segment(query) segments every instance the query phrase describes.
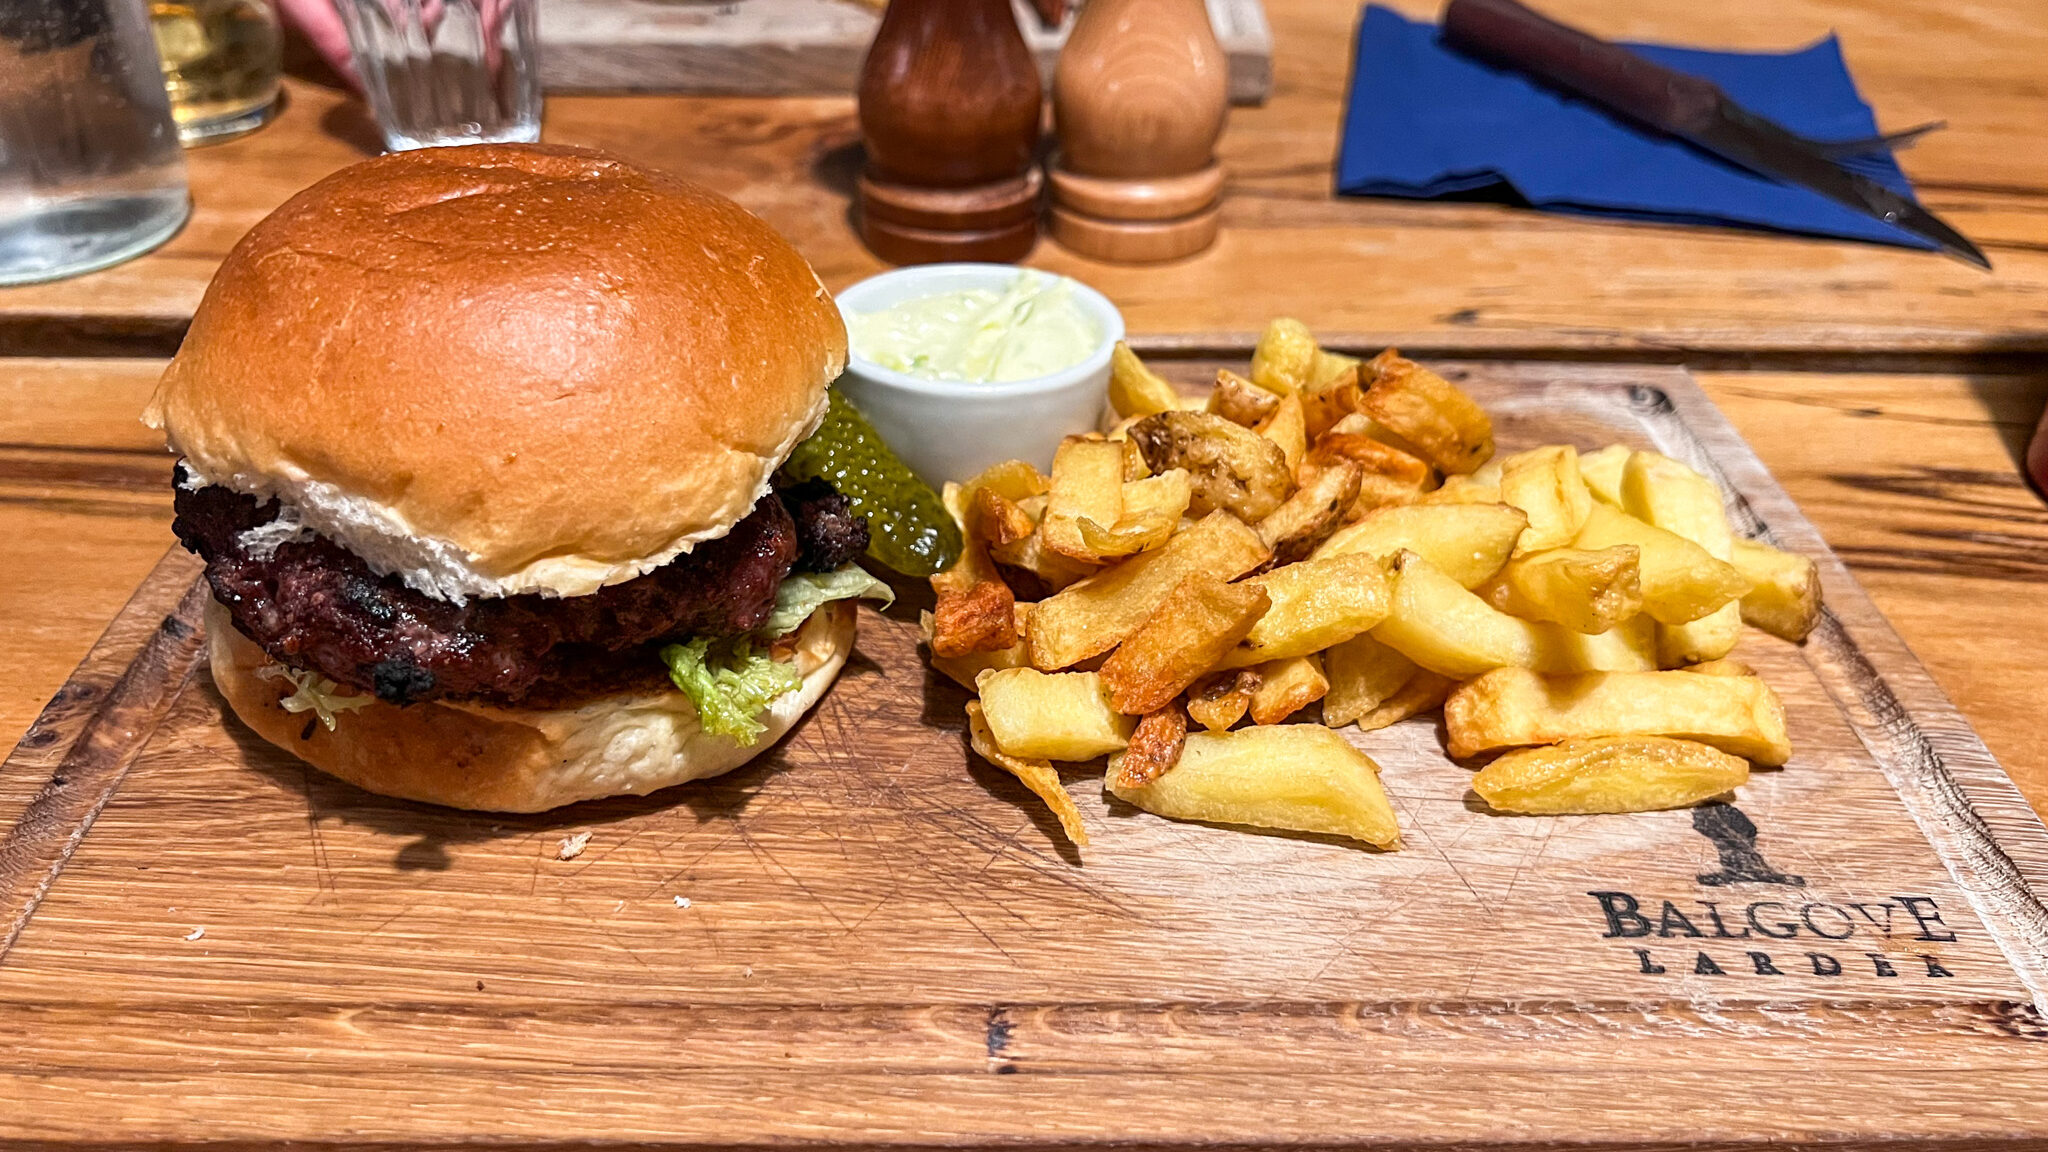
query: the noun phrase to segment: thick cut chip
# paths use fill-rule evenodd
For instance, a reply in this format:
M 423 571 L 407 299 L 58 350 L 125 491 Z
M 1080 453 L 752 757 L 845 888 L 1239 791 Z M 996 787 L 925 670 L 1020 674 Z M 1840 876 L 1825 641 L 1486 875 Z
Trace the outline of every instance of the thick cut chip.
M 990 554 L 998 563 L 1030 573 L 1050 592 L 1057 592 L 1096 572 L 1101 565 L 1066 557 L 1044 546 L 1042 534 L 1035 530 L 1031 535 L 1012 544 L 989 549 Z
M 1387 349 L 1361 369 L 1367 388 L 1362 403 L 1363 411 L 1407 441 L 1420 448 L 1428 461 L 1446 473 L 1471 473 L 1493 455 L 1494 443 L 1490 418 L 1474 400 L 1440 376 L 1400 356 L 1397 350 Z
M 1009 587 L 999 579 L 974 585 L 965 592 L 943 591 L 938 594 L 934 610 L 935 632 L 931 644 L 933 655 L 940 657 L 958 657 L 977 652 L 992 652 L 1010 649 L 1020 643 L 1016 627 L 1016 601 Z
M 1036 530 L 1037 522 L 1021 504 L 1005 496 L 990 485 L 972 488 L 973 495 L 968 509 L 969 527 L 992 550 L 1019 542 Z
M 1394 811 L 1379 780 L 1379 767 L 1335 732 L 1319 725 L 1287 725 L 1188 734 L 1176 767 L 1140 788 L 1120 787 L 1115 772 L 1106 777 L 1107 791 L 1126 802 L 1169 819 L 1242 825 L 1341 836 L 1386 849 L 1399 848 L 1400 838 Z
M 1355 722 L 1395 696 L 1418 673 L 1418 666 L 1401 654 L 1368 634 L 1362 634 L 1328 649 L 1323 655 L 1329 688 L 1323 700 L 1323 722 L 1332 727 L 1341 727 Z
M 1501 504 L 1501 491 L 1498 484 L 1486 484 L 1471 477 L 1454 475 L 1449 477 L 1436 489 L 1424 494 L 1418 502 L 1423 503 L 1474 504 Z
M 1731 538 L 1721 492 L 1713 482 L 1691 468 L 1658 453 L 1639 451 L 1630 454 L 1623 471 L 1621 491 L 1623 509 L 1646 523 L 1692 541 L 1718 560 L 1729 561 Z M 1731 602 L 1693 621 L 1663 626 L 1659 636 L 1660 659 L 1666 667 L 1716 660 L 1730 653 L 1740 639 L 1741 623 L 1740 604 Z
M 1594 452 L 1581 454 L 1579 462 L 1581 477 L 1593 498 L 1615 507 L 1623 507 L 1621 491 L 1623 472 L 1632 451 L 1624 445 L 1612 444 Z
M 1596 737 L 1507 752 L 1477 772 L 1471 787 L 1496 811 L 1541 815 L 1627 813 L 1691 807 L 1747 783 L 1750 765 L 1743 759 L 1693 741 L 1653 737 Z
M 1740 612 L 1745 621 L 1773 635 L 1795 642 L 1803 641 L 1817 622 L 1821 603 L 1821 589 L 1816 565 L 1806 557 L 1786 552 L 1759 541 L 1735 540 L 1731 546 L 1731 562 L 1754 585 L 1740 600 Z
M 1312 361 L 1310 384 L 1313 389 L 1324 389 L 1349 373 L 1354 379 L 1363 362 L 1359 357 L 1329 351 L 1318 346 Z
M 1208 675 L 1191 687 L 1187 693 L 1188 710 L 1192 719 L 1210 731 L 1222 731 L 1230 728 L 1245 716 L 1261 679 L 1256 669 L 1244 668 Z
M 1624 545 L 1597 551 L 1562 548 L 1525 554 L 1515 558 L 1479 592 L 1494 607 L 1524 619 L 1554 623 L 1576 632 L 1592 634 L 1602 633 L 1643 610 L 1636 548 Z
M 1757 675 L 1755 668 L 1740 660 L 1725 658 L 1693 665 L 1680 669 L 1694 674 L 1739 677 L 1753 677 Z
M 1452 694 L 1445 708 L 1451 755 L 1459 759 L 1503 748 L 1599 736 L 1663 736 L 1697 741 L 1766 766 L 1782 766 L 1791 755 L 1783 707 L 1775 692 L 1761 679 L 1670 671 L 1545 675 L 1517 668 L 1501 668 L 1467 683 Z
M 1389 605 L 1389 579 L 1385 561 L 1359 553 L 1305 561 L 1281 567 L 1243 582 L 1245 586 L 1258 587 L 1270 596 L 1271 606 L 1216 667 L 1228 669 L 1315 653 L 1368 631 L 1386 617 Z
M 1259 387 L 1243 377 L 1226 369 L 1218 370 L 1216 382 L 1205 406 L 1206 411 L 1248 428 L 1254 428 L 1271 416 L 1278 407 L 1281 399 L 1277 393 Z
M 1313 377 L 1318 346 L 1312 334 L 1302 322 L 1289 318 L 1271 320 L 1255 345 L 1251 363 L 1251 380 L 1260 387 L 1280 395 L 1297 392 Z
M 966 705 L 971 746 L 983 759 L 1013 774 L 1052 811 L 1069 840 L 1078 846 L 1087 846 L 1088 838 L 1078 808 L 1061 783 L 1056 769 L 1047 759 L 1019 757 L 1004 752 L 995 741 L 979 702 L 969 701 Z
M 1580 475 L 1577 451 L 1568 445 L 1550 445 L 1518 453 L 1503 459 L 1500 486 L 1502 501 L 1523 511 L 1529 518 L 1529 525 L 1516 545 L 1516 553 L 1521 554 L 1569 545 L 1585 521 L 1592 499 Z
M 1364 432 L 1347 432 L 1333 429 L 1318 436 L 1306 459 L 1313 465 L 1321 465 L 1336 460 L 1352 460 L 1367 473 L 1381 477 L 1391 486 L 1419 491 L 1431 480 L 1431 470 L 1427 462 Z
M 1413 505 L 1375 510 L 1353 524 L 1337 530 L 1314 554 L 1315 558 L 1354 553 L 1390 558 L 1406 549 L 1424 557 L 1463 587 L 1472 588 L 1485 582 L 1503 568 L 1528 521 L 1520 510 L 1501 504 L 1460 504 L 1456 505 Z
M 1187 469 L 1194 483 L 1190 510 L 1198 516 L 1214 509 L 1226 509 L 1247 522 L 1255 522 L 1278 508 L 1292 489 L 1292 478 L 1283 449 L 1272 441 L 1225 418 L 1208 413 L 1181 411 L 1150 416 L 1132 426 L 1130 435 L 1154 473 L 1176 468 Z
M 1268 590 L 1253 583 L 1233 584 L 1208 576 L 1197 575 L 1186 578 L 1137 629 L 1117 647 L 1099 671 L 1114 709 L 1127 715 L 1144 715 L 1162 709 L 1232 651 L 1269 609 Z
M 1356 725 L 1362 731 L 1376 731 L 1440 707 L 1456 684 L 1452 679 L 1424 669 L 1418 669 L 1413 677 L 1392 696 L 1373 709 L 1357 718 Z
M 1129 746 L 1122 752 L 1112 755 L 1108 765 L 1108 773 L 1119 787 L 1132 788 L 1142 787 L 1172 769 L 1180 758 L 1188 733 L 1188 716 L 1176 702 L 1143 717 L 1134 729 Z
M 1124 485 L 1121 515 L 1114 526 L 1106 528 L 1083 516 L 1076 523 L 1087 555 L 1099 560 L 1109 560 L 1163 545 L 1177 527 L 1190 502 L 1192 491 L 1190 476 L 1184 470 L 1175 469 Z
M 1049 491 L 1049 479 L 1027 461 L 1014 459 L 993 465 L 978 474 L 963 486 L 963 495 L 971 498 L 976 491 L 986 488 L 1011 501 L 1021 503 L 1034 497 L 1044 496 Z
M 1113 409 L 1120 418 L 1149 415 L 1177 409 L 1180 405 L 1179 395 L 1172 385 L 1151 371 L 1124 341 L 1117 341 L 1112 351 L 1108 398 Z
M 1373 630 L 1373 636 L 1423 667 L 1455 679 L 1467 679 L 1499 667 L 1537 668 L 1550 671 L 1633 670 L 1655 667 L 1654 656 L 1639 651 L 1639 634 L 1619 626 L 1602 635 L 1586 636 L 1552 624 L 1532 622 L 1502 613 L 1415 553 L 1403 551 L 1397 558 L 1389 616 Z
M 1029 667 L 1028 650 L 1021 640 L 1010 648 L 994 651 L 973 651 L 954 657 L 939 656 L 935 651 L 930 658 L 932 666 L 970 691 L 975 690 L 978 674 L 993 669 Z M 920 627 L 927 646 L 931 646 L 936 636 L 936 628 L 933 612 L 921 612 Z M 1021 637 L 1030 609 L 1029 604 L 1018 604 L 1014 606 L 1015 625 Z
M 1694 621 L 1735 600 L 1748 591 L 1751 583 L 1727 562 L 1719 560 L 1690 540 L 1643 522 L 1618 509 L 1596 502 L 1573 545 L 1583 550 L 1599 550 L 1621 545 L 1634 545 L 1639 551 L 1639 577 L 1645 612 L 1665 625 Z
M 1112 528 L 1122 515 L 1125 472 L 1125 447 L 1119 442 L 1069 437 L 1061 443 L 1055 457 L 1048 502 L 1040 528 L 1045 546 L 1067 557 L 1087 561 L 1095 560 L 1081 535 L 1078 522 L 1085 518 L 1101 528 Z
M 1306 481 L 1274 511 L 1256 525 L 1259 534 L 1273 551 L 1276 563 L 1289 564 L 1306 558 L 1337 529 L 1359 494 L 1363 471 L 1356 462 L 1340 460 L 1323 467 L 1311 467 Z
M 1299 394 L 1283 397 L 1274 411 L 1255 431 L 1281 448 L 1285 465 L 1290 476 L 1297 474 L 1308 451 L 1306 420 Z
M 1258 666 L 1260 681 L 1250 701 L 1249 713 L 1255 726 L 1276 724 L 1325 696 L 1329 686 L 1319 656 L 1307 655 L 1269 662 Z
M 1295 394 L 1303 406 L 1307 436 L 1312 442 L 1348 418 L 1361 413 L 1364 391 L 1359 382 L 1357 362 L 1353 361 L 1350 367 L 1326 379 L 1313 380 L 1305 389 Z
M 1182 581 L 1195 574 L 1230 581 L 1266 563 L 1271 553 L 1255 531 L 1228 512 L 1216 512 L 1175 535 L 1160 548 L 1138 554 L 1036 603 L 1027 629 L 1033 665 L 1044 671 L 1065 668 L 1110 650 L 1138 628 Z
M 1027 667 L 986 671 L 976 680 L 982 707 L 998 746 L 1010 755 L 1082 762 L 1126 746 L 1134 722 L 1111 708 L 1097 672 L 1043 673 Z

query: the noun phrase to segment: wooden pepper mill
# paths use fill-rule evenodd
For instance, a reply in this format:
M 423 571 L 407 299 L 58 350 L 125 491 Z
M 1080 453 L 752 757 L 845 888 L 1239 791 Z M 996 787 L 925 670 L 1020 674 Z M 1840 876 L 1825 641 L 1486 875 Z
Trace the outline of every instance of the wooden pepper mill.
M 1227 62 L 1201 0 L 1090 0 L 1081 10 L 1055 71 L 1053 108 L 1060 153 L 1051 172 L 1052 234 L 1059 243 L 1081 254 L 1106 261 L 1134 263 L 1168 260 L 1199 252 L 1215 240 L 1223 175 L 1213 153 L 1227 110 Z
M 1029 252 L 1037 237 L 1042 179 L 1034 164 L 1043 110 L 1040 78 L 1008 0 L 891 0 L 864 62 L 858 93 L 858 113 L 867 153 L 867 167 L 859 180 L 859 227 L 864 241 L 880 258 L 899 264 L 951 261 L 1015 262 Z

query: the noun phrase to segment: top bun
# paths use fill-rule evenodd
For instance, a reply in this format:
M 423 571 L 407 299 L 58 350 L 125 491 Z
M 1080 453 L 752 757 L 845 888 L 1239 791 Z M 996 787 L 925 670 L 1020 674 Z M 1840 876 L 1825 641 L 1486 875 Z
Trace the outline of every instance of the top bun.
M 846 332 L 831 298 L 807 262 L 764 222 L 719 194 L 590 149 L 482 144 L 385 155 L 338 172 L 295 196 L 241 239 L 217 272 L 145 415 L 202 481 L 284 501 L 287 515 L 427 593 L 449 599 L 538 592 L 573 597 L 630 579 L 728 531 L 766 493 L 772 473 L 824 415 L 827 386 L 845 364 Z

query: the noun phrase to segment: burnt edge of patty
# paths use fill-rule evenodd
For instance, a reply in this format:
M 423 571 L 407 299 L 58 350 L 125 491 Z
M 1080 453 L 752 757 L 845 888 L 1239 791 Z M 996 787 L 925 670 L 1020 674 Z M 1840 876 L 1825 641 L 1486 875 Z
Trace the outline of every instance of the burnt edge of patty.
M 260 559 L 242 544 L 243 533 L 276 520 L 281 506 L 216 486 L 194 486 L 182 462 L 177 474 L 175 532 L 182 543 L 205 560 L 208 583 L 240 631 L 277 660 L 400 705 L 435 699 L 473 699 L 495 704 L 549 706 L 580 697 L 657 684 L 666 679 L 657 653 L 661 645 L 699 636 L 730 637 L 753 631 L 766 620 L 781 581 L 792 571 L 837 568 L 866 548 L 866 526 L 828 486 L 769 493 L 727 534 L 646 574 L 586 596 L 564 598 L 530 594 L 453 603 L 432 598 L 393 576 L 379 576 L 354 554 L 322 536 L 289 539 Z

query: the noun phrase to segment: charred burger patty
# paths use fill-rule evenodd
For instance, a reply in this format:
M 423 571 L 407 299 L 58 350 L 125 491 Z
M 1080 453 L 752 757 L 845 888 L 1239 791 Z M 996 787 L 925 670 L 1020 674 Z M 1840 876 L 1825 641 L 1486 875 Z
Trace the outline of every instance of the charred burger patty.
M 740 636 L 760 627 L 774 604 L 778 586 L 793 571 L 826 572 L 852 562 L 869 544 L 866 524 L 829 485 L 817 481 L 769 492 L 729 533 L 632 580 L 577 597 L 521 595 L 456 603 L 428 597 L 394 576 L 378 576 L 359 557 L 321 536 L 290 540 L 259 556 L 245 542 L 245 533 L 276 520 L 281 506 L 216 486 L 190 487 L 181 467 L 174 530 L 183 544 L 206 560 L 206 578 L 238 630 L 282 662 L 401 705 L 446 697 L 515 705 L 660 679 L 665 672 L 652 649 L 677 639 Z

